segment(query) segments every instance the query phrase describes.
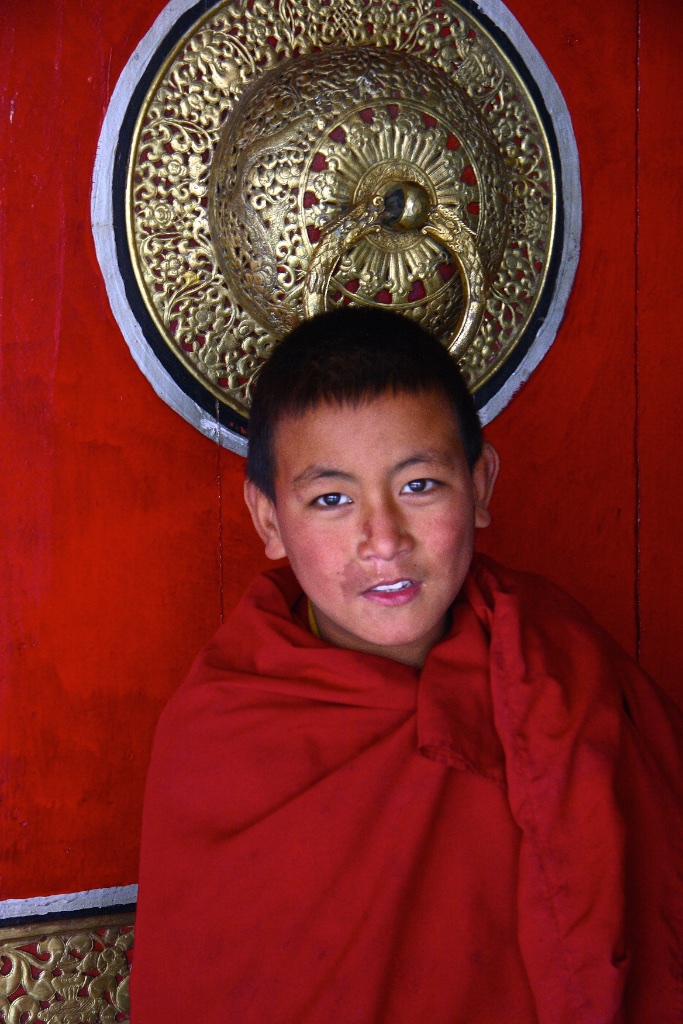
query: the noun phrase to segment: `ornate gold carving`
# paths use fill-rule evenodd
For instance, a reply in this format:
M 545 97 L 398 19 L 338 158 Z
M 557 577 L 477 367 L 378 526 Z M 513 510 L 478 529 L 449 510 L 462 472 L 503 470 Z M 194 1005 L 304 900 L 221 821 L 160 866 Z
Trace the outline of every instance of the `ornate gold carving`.
M 536 306 L 546 276 L 556 214 L 553 161 L 531 99 L 517 75 L 479 23 L 452 0 L 389 1 L 370 6 L 364 1 L 235 0 L 219 4 L 193 27 L 159 72 L 140 113 L 130 160 L 127 205 L 129 243 L 140 288 L 160 332 L 177 357 L 215 397 L 247 415 L 253 376 L 279 336 L 304 316 L 341 302 L 388 303 L 433 328 L 458 358 L 473 391 L 490 378 L 512 352 Z
M 219 261 L 243 308 L 268 331 L 279 335 L 314 313 L 345 298 L 368 306 L 387 302 L 422 321 L 460 353 L 467 350 L 483 313 L 484 281 L 478 246 L 493 273 L 507 235 L 506 210 L 507 179 L 487 128 L 472 102 L 443 72 L 414 55 L 367 47 L 303 56 L 264 74 L 246 93 L 227 119 L 213 158 L 209 189 L 209 225 Z M 454 272 L 461 276 L 462 289 L 449 283 Z M 489 183 L 490 194 L 481 195 L 480 180 Z M 405 218 L 406 194 L 413 212 Z
M 32 1024 L 35 1020 L 47 1024 L 111 1024 L 129 1019 L 129 998 L 128 994 L 129 964 L 128 958 L 133 944 L 133 915 L 113 915 L 108 917 L 64 920 L 43 924 L 0 929 L 0 1015 L 5 1024 Z

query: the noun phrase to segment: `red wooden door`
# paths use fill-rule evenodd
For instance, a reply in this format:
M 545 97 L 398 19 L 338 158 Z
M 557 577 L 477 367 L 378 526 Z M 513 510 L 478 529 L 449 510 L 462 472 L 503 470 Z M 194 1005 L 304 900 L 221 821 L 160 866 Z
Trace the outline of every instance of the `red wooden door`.
M 91 175 L 100 127 L 117 76 L 164 4 L 26 0 L 0 9 L 3 64 L 0 80 L 2 151 L 0 227 L 0 398 L 2 414 L 0 533 L 3 543 L 0 768 L 0 900 L 119 885 L 135 882 L 143 780 L 156 716 L 193 657 L 264 560 L 241 501 L 242 459 L 216 447 L 161 403 L 135 365 L 113 319 L 93 249 L 89 219 Z M 683 26 L 683 9 L 673 0 L 609 0 L 597 5 L 575 0 L 509 0 L 511 8 L 555 74 L 572 115 L 581 161 L 584 198 L 584 235 L 577 279 L 558 338 L 530 382 L 488 429 L 504 460 L 493 520 L 481 546 L 506 562 L 540 571 L 566 587 L 683 703 L 676 610 L 681 602 L 682 548 L 677 512 L 682 496 L 676 401 L 683 356 L 677 337 L 678 225 L 681 221 L 681 69 L 676 48 Z

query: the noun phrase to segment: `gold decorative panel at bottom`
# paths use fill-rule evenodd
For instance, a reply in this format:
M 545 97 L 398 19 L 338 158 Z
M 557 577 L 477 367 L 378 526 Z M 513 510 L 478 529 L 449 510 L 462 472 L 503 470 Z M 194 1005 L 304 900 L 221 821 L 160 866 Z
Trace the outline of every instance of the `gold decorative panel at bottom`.
M 130 913 L 86 918 L 67 918 L 39 923 L 0 928 L 0 1020 L 5 1024 L 111 1024 L 129 1021 L 129 975 L 134 933 L 134 915 Z

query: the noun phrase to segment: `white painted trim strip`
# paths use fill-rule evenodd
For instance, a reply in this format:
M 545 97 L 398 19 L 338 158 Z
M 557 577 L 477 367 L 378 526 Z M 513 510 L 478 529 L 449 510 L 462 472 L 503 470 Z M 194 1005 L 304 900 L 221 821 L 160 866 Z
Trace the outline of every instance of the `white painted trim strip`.
M 136 903 L 138 888 L 136 884 L 126 886 L 98 889 L 41 897 L 0 901 L 0 921 L 54 914 L 69 914 L 86 910 L 96 910 L 119 906 L 125 906 Z

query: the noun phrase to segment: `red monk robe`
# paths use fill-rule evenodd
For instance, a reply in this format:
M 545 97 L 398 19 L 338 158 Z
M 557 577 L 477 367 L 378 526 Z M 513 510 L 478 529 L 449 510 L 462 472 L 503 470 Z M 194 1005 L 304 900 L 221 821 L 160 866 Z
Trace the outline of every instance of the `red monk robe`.
M 422 671 L 374 655 L 331 647 L 309 633 L 301 590 L 288 569 L 260 577 L 203 653 L 161 718 L 148 782 L 132 987 L 132 1024 L 608 1024 L 671 1024 L 683 1021 L 683 838 L 678 714 L 580 608 L 549 584 L 478 559 L 468 577 L 448 635 L 433 648 Z

